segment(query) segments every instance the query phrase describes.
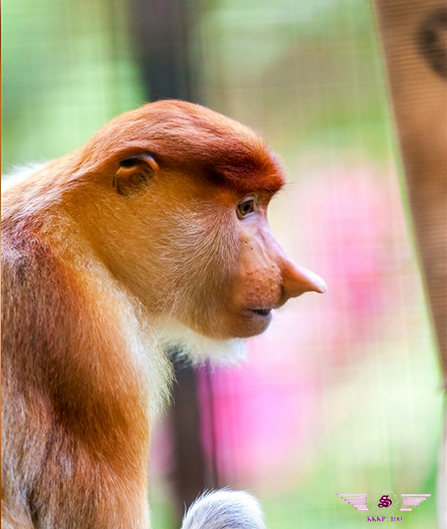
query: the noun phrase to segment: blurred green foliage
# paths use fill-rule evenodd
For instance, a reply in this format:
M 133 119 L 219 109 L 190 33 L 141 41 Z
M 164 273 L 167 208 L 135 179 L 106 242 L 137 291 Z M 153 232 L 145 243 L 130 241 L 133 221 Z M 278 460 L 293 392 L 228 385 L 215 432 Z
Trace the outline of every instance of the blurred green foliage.
M 279 0 L 273 3 L 263 0 L 257 2 L 228 0 L 216 3 L 216 7 L 208 12 L 202 23 L 202 41 L 204 61 L 204 100 L 210 100 L 218 107 L 266 134 L 274 147 L 278 146 L 283 157 L 290 158 L 323 145 L 334 155 L 342 149 L 360 153 L 379 161 L 390 156 L 390 122 L 378 43 L 370 3 L 366 0 L 318 0 L 311 2 L 298 2 L 291 0 Z
M 144 99 L 137 68 L 131 58 L 127 26 L 126 3 L 119 0 L 64 1 L 46 0 L 6 0 L 2 5 L 2 144 L 3 148 L 2 172 L 10 170 L 13 165 L 41 161 L 61 155 L 81 145 L 103 124 L 117 114 L 141 104 Z
M 227 1 L 201 2 L 203 15 L 193 34 L 191 49 L 192 60 L 203 59 L 202 101 L 246 122 L 270 137 L 273 147 L 279 146 L 283 157 L 296 155 L 297 148 L 305 152 L 323 142 L 337 149 L 343 146 L 354 153 L 357 149 L 382 159 L 388 155 L 389 143 L 384 138 L 389 120 L 382 77 L 377 75 L 380 65 L 378 46 L 368 0 L 320 0 L 298 3 L 291 0 Z M 115 115 L 144 102 L 147 87 L 141 87 L 137 64 L 133 61 L 128 16 L 128 3 L 124 0 L 60 1 L 50 0 L 6 0 L 3 4 L 2 43 L 3 49 L 2 75 L 3 83 L 3 171 L 14 164 L 50 158 L 64 153 L 80 145 L 105 122 Z

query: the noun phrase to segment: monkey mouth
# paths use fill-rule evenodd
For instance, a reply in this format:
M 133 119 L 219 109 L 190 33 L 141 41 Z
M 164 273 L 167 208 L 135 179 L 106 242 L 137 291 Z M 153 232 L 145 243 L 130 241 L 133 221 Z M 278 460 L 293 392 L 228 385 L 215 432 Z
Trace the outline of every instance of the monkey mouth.
M 255 309 L 251 308 L 247 310 L 251 311 L 250 312 L 260 316 L 264 316 L 265 317 L 270 315 L 272 309 L 270 308 Z

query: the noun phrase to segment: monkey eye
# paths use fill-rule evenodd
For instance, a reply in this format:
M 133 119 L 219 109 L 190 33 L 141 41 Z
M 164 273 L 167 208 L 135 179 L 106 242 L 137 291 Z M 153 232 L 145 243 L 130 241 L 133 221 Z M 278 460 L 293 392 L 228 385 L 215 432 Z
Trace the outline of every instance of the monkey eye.
M 242 219 L 246 217 L 255 211 L 255 199 L 252 197 L 246 197 L 238 204 L 236 209 L 237 215 L 239 219 Z

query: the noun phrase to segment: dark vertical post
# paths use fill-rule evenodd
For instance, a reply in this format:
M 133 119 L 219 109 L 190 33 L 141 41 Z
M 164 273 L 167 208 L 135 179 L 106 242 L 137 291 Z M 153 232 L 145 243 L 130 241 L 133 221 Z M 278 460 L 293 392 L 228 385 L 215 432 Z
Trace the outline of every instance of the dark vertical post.
M 190 55 L 191 34 L 197 15 L 195 4 L 189 0 L 133 0 L 133 9 L 132 24 L 134 33 L 135 51 L 141 70 L 149 99 L 154 100 L 171 98 L 195 101 L 197 97 L 197 62 L 191 60 Z
M 182 509 L 178 514 L 183 514 L 184 505 L 189 506 L 203 490 L 211 488 L 215 485 L 213 476 L 210 467 L 206 459 L 201 441 L 201 410 L 198 400 L 198 387 L 197 372 L 191 365 L 177 359 L 173 350 L 171 355 L 175 368 L 176 380 L 173 394 L 174 402 L 170 409 L 170 418 L 172 422 L 173 442 L 175 457 L 175 464 L 172 479 L 178 502 L 178 507 Z
M 190 54 L 191 34 L 197 14 L 189 0 L 133 0 L 132 9 L 132 27 L 135 53 L 140 66 L 149 101 L 170 98 L 197 101 L 197 61 L 191 61 Z M 169 411 L 169 419 L 172 423 L 174 463 L 171 477 L 177 503 L 177 515 L 181 517 L 185 505 L 189 506 L 196 497 L 206 488 L 213 488 L 216 484 L 212 464 L 207 463 L 201 441 L 201 413 L 198 397 L 198 374 L 191 365 L 179 360 L 176 351 L 171 351 L 176 377 L 173 393 L 173 403 Z M 212 410 L 212 404 L 208 407 Z

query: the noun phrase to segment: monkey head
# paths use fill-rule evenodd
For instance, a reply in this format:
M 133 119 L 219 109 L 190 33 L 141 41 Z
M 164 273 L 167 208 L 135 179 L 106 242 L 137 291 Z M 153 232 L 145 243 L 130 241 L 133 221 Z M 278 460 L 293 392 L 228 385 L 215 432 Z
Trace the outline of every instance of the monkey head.
M 267 219 L 268 203 L 284 184 L 284 176 L 276 157 L 251 129 L 206 108 L 180 101 L 160 101 L 118 116 L 97 133 L 77 155 L 83 180 L 82 200 L 78 190 L 72 199 L 83 204 L 81 224 L 113 275 L 133 293 L 154 316 L 171 318 L 202 335 L 219 340 L 249 337 L 263 332 L 269 324 L 274 310 L 290 299 L 308 291 L 325 292 L 325 282 L 315 274 L 295 264 L 286 254 L 270 231 Z

